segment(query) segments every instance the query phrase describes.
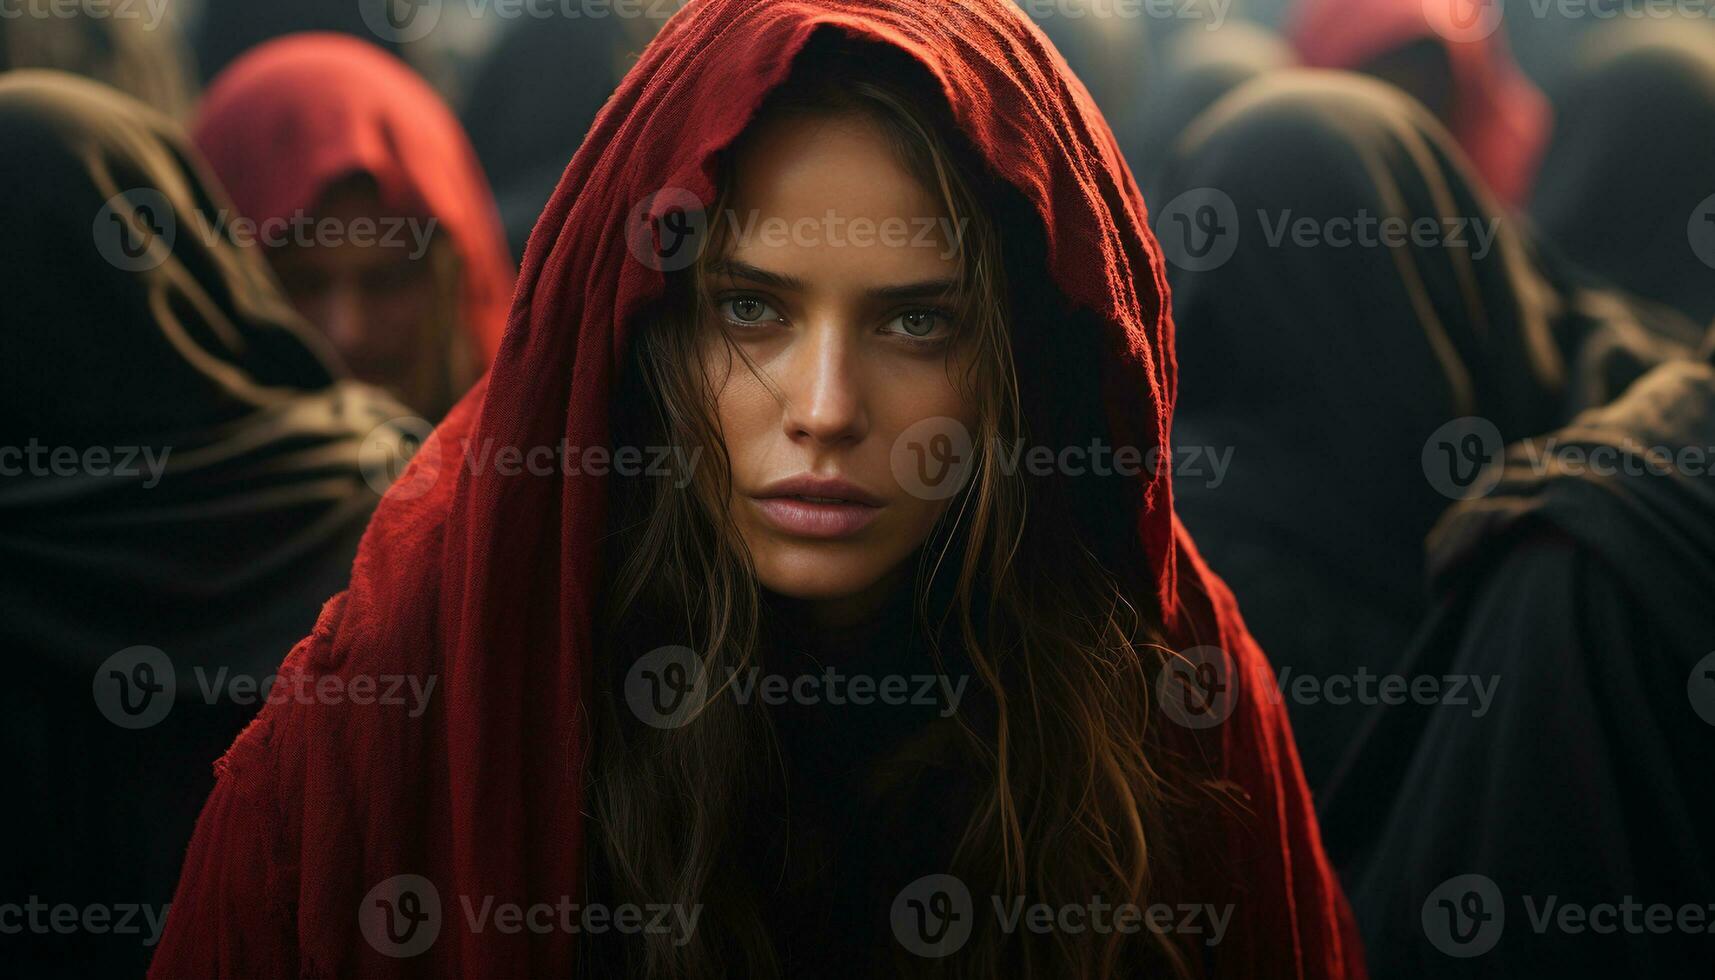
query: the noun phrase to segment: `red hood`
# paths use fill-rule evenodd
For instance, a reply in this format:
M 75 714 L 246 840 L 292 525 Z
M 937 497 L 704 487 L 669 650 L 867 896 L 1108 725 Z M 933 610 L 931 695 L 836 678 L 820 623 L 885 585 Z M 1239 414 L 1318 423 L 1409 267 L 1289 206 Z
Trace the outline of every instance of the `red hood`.
M 456 407 L 384 502 L 356 563 L 351 589 L 328 606 L 314 634 L 293 651 L 281 673 L 316 677 L 398 673 L 438 676 L 432 709 L 420 716 L 317 705 L 270 705 L 222 761 L 222 779 L 201 820 L 152 976 L 228 975 L 497 976 L 568 975 L 575 936 L 470 932 L 452 896 L 496 896 L 499 902 L 549 901 L 579 891 L 583 866 L 581 717 L 607 519 L 606 480 L 591 475 L 512 477 L 462 466 L 462 446 L 603 446 L 610 440 L 609 410 L 631 320 L 663 291 L 663 275 L 630 255 L 628 235 L 652 232 L 673 187 L 710 202 L 716 152 L 731 143 L 814 31 L 828 25 L 908 51 L 939 80 L 961 129 L 989 165 L 1032 202 L 1047 228 L 1049 276 L 1068 300 L 1093 312 L 1110 334 L 1101 381 L 1113 445 L 1165 446 L 1176 382 L 1163 262 L 1139 192 L 1092 100 L 1036 27 L 1003 0 L 702 0 L 681 10 L 642 55 L 576 155 L 531 236 L 504 340 L 487 381 Z M 1217 779 L 1240 795 L 1222 857 L 1244 875 L 1224 892 L 1239 910 L 1215 957 L 1223 976 L 1344 978 L 1363 975 L 1348 911 L 1326 860 L 1270 670 L 1241 624 L 1229 593 L 1204 567 L 1172 512 L 1168 466 L 1138 484 L 1133 526 L 1174 645 L 1218 644 L 1232 656 L 1240 698 L 1232 716 L 1197 743 Z M 429 952 L 403 962 L 378 955 L 359 934 L 356 911 L 369 888 L 402 872 L 429 877 L 446 907 L 441 935 Z M 628 227 L 634 207 L 651 200 L 645 219 Z
M 1425 39 L 1441 45 L 1449 58 L 1454 88 L 1449 128 L 1493 191 L 1505 201 L 1515 205 L 1527 195 L 1547 139 L 1551 115 L 1546 98 L 1515 64 L 1498 19 L 1502 5 L 1496 0 L 1302 0 L 1293 15 L 1290 35 L 1305 64 L 1316 67 L 1353 70 L 1380 56 Z
M 286 218 L 313 207 L 329 185 L 360 172 L 373 177 L 387 206 L 436 221 L 452 242 L 461 264 L 464 318 L 483 366 L 492 358 L 504 329 L 514 272 L 491 189 L 460 124 L 439 96 L 405 64 L 375 46 L 338 33 L 294 34 L 259 46 L 235 61 L 211 83 L 193 126 L 193 138 L 242 214 L 256 222 Z

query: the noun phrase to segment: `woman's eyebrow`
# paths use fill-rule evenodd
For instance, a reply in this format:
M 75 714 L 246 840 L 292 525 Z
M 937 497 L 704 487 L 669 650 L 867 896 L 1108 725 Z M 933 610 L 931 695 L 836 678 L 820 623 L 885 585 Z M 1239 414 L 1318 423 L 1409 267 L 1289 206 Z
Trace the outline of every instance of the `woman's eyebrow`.
M 803 291 L 806 284 L 799 278 L 766 270 L 735 259 L 728 258 L 711 263 L 708 269 L 710 275 L 738 278 L 786 291 Z
M 889 301 L 924 299 L 944 299 L 956 295 L 959 289 L 959 280 L 951 278 L 940 278 L 930 280 L 880 287 L 865 291 L 871 299 Z

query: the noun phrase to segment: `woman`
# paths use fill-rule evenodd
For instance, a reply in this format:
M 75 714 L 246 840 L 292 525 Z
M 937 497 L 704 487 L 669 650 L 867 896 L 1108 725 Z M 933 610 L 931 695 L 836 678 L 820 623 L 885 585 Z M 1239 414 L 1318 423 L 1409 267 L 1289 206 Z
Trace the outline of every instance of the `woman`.
M 299 312 L 327 336 L 357 378 L 389 389 L 421 415 L 436 420 L 468 389 L 497 350 L 514 273 L 489 186 L 455 117 L 429 86 L 395 58 L 364 42 L 335 34 L 300 34 L 269 42 L 241 57 L 212 82 L 193 129 L 194 139 L 269 249 L 269 257 Z
M 1100 115 L 1040 34 L 1009 3 L 717 2 L 686 7 L 664 28 L 598 121 L 533 234 L 507 340 L 481 395 L 456 408 L 403 477 L 426 493 L 388 498 L 347 591 L 290 658 L 305 677 L 366 670 L 438 677 L 437 695 L 421 717 L 305 706 L 274 708 L 233 747 L 198 830 L 153 975 L 775 975 L 800 971 L 1342 977 L 1363 974 L 1262 656 L 1174 518 L 1165 468 L 1103 463 L 1105 477 L 1008 462 L 1016 448 L 1128 447 L 1140 456 L 1162 445 L 1176 388 L 1161 263 L 1138 196 Z M 927 697 L 846 706 L 801 682 L 833 671 L 874 692 L 904 673 L 929 680 Z M 1181 910 L 1174 926 L 1062 929 L 1156 903 Z M 531 474 L 498 463 L 593 446 Z M 529 915 L 541 929 L 504 930 L 490 913 Z
M 1715 322 L 1715 165 L 1715 27 L 1696 21 L 1631 25 L 1594 35 L 1580 58 L 1580 68 L 1556 98 L 1558 122 L 1529 210 L 1545 237 L 1580 266 L 1648 300 L 1677 311 L 1702 327 Z
M 1707 458 L 1715 440 L 1715 371 L 1709 346 L 1700 357 L 1658 366 L 1612 403 L 1582 414 L 1564 429 L 1508 447 L 1495 487 L 1483 498 L 1454 507 L 1435 528 L 1428 550 L 1435 605 L 1404 666 L 1412 675 L 1498 677 L 1493 706 L 1485 716 L 1410 705 L 1370 718 L 1359 752 L 1339 778 L 1325 812 L 1351 872 L 1366 939 L 1385 976 L 1446 977 L 1454 955 L 1464 977 L 1696 976 L 1707 971 L 1715 950 L 1706 911 L 1715 888 L 1711 735 L 1715 715 L 1715 482 Z
M 7 937 L 17 971 L 33 977 L 139 973 L 159 932 L 146 924 L 166 905 L 199 807 L 214 783 L 210 766 L 258 708 L 258 685 L 273 675 L 284 647 L 312 626 L 325 599 L 344 588 L 360 537 L 386 483 L 382 466 L 406 448 L 389 421 L 406 412 L 380 393 L 337 377 L 328 355 L 286 304 L 260 255 L 222 236 L 217 221 L 227 206 L 176 124 L 113 90 L 57 72 L 19 71 L 0 78 L 1 222 L 12 231 L 0 246 L 5 355 L 0 364 L 0 635 L 14 672 L 3 697 L 13 833 L 2 876 L 12 901 L 84 908 L 98 904 L 133 927 Z
M 1650 366 L 1685 351 L 1660 339 L 1614 296 L 1560 285 L 1561 276 L 1541 266 L 1438 123 L 1419 105 L 1388 86 L 1340 72 L 1279 72 L 1232 93 L 1191 126 L 1168 167 L 1158 225 L 1169 244 L 1183 386 L 1175 437 L 1208 460 L 1231 459 L 1224 473 L 1206 461 L 1182 474 L 1176 486 L 1184 518 L 1236 592 L 1257 635 L 1276 660 L 1313 691 L 1288 701 L 1311 786 L 1319 789 L 1350 742 L 1363 711 L 1345 702 L 1353 676 L 1391 668 L 1426 609 L 1421 541 L 1443 509 L 1470 490 L 1476 469 L 1507 440 L 1546 431 L 1583 406 L 1604 402 Z
M 1501 5 L 1482 0 L 1302 0 L 1293 13 L 1289 36 L 1306 66 L 1362 71 L 1396 85 L 1427 106 L 1453 134 L 1481 176 L 1505 205 L 1517 205 L 1527 197 L 1552 122 L 1546 99 L 1513 61 L 1500 20 Z

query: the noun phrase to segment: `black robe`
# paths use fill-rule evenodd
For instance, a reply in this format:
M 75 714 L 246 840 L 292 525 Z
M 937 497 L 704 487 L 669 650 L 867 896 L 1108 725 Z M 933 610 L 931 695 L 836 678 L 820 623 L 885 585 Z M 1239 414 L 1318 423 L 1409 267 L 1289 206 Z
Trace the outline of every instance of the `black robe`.
M 1444 703 L 1376 709 L 1322 810 L 1326 837 L 1347 878 L 1375 977 L 1709 977 L 1715 964 L 1715 683 L 1715 365 L 1690 359 L 1660 366 L 1616 400 L 1546 437 L 1509 447 L 1499 482 L 1487 496 L 1462 504 L 1440 521 L 1430 542 L 1436 607 L 1399 671 L 1410 676 L 1483 678 L 1493 686 L 1489 705 Z M 1651 906 L 1698 918 L 1697 931 L 1650 932 Z M 1567 931 L 1560 917 L 1580 910 L 1614 932 Z M 1471 914 L 1493 917 L 1485 932 Z
M 0 873 L 5 899 L 79 909 L 77 928 L 32 927 L 7 939 L 9 968 L 28 976 L 137 976 L 145 965 L 202 802 L 213 786 L 212 765 L 261 704 L 258 690 L 288 648 L 310 631 L 322 603 L 344 587 L 359 538 L 406 445 L 391 420 L 408 414 L 376 391 L 343 381 L 282 297 L 260 253 L 207 228 L 227 205 L 173 123 L 115 91 L 61 73 L 28 71 L 0 76 L 0 329 L 6 352 L 0 366 L 0 641 L 14 670 L 0 697 L 13 832 Z

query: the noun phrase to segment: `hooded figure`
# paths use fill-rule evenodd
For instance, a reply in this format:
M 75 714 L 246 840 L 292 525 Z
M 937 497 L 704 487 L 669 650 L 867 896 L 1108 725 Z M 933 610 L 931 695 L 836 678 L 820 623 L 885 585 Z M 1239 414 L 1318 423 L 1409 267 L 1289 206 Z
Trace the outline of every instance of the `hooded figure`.
M 1645 327 L 1617 297 L 1567 285 L 1538 265 L 1526 243 L 1477 181 L 1443 128 L 1420 106 L 1388 86 L 1345 73 L 1295 72 L 1274 74 L 1230 94 L 1192 126 L 1168 167 L 1157 230 L 1169 244 L 1182 385 L 1175 435 L 1184 452 L 1198 452 L 1176 481 L 1180 510 L 1216 569 L 1231 583 L 1256 633 L 1283 672 L 1325 680 L 1391 664 L 1427 610 L 1421 541 L 1441 512 L 1464 492 L 1467 461 L 1444 458 L 1439 443 L 1463 447 L 1466 427 L 1481 427 L 1481 462 L 1507 441 L 1551 429 L 1581 407 L 1606 401 L 1650 366 L 1685 352 Z M 1310 785 L 1318 788 L 1349 743 L 1360 716 L 1333 695 L 1290 701 Z
M 1284 39 L 1258 24 L 1236 20 L 1217 31 L 1183 30 L 1168 41 L 1168 53 L 1160 77 L 1147 96 L 1137 165 L 1146 192 L 1155 194 L 1161 169 L 1170 157 L 1175 143 L 1197 118 L 1224 95 L 1260 75 L 1297 64 L 1296 56 Z
M 735 719 L 733 686 L 709 694 L 691 720 L 670 712 L 706 654 L 687 645 L 646 648 L 746 583 L 681 576 L 682 553 L 651 561 L 654 524 L 631 522 L 640 498 L 674 509 L 688 496 L 579 464 L 521 474 L 500 463 L 548 447 L 637 448 L 629 433 L 659 421 L 631 399 L 657 397 L 662 303 L 671 303 L 687 238 L 715 203 L 728 148 L 742 141 L 760 170 L 771 160 L 748 125 L 769 100 L 794 98 L 788 75 L 845 59 L 821 85 L 867 91 L 862 71 L 910 71 L 946 120 L 938 135 L 966 148 L 994 193 L 979 199 L 1019 221 L 987 241 L 1028 255 L 1009 328 L 1042 440 L 1061 428 L 1144 457 L 1166 448 L 1177 384 L 1163 263 L 1136 187 L 1094 102 L 1040 33 L 1009 3 L 929 0 L 711 0 L 681 9 L 644 53 L 572 161 L 530 240 L 506 337 L 487 380 L 449 415 L 384 501 L 346 591 L 290 655 L 285 672 L 313 686 L 391 675 L 433 690 L 423 707 L 275 704 L 232 746 L 198 828 L 152 976 L 564 976 L 589 963 L 584 896 L 603 909 L 639 875 L 682 881 L 680 852 L 705 872 L 698 891 L 765 908 L 765 924 L 793 921 L 770 871 L 705 859 L 707 808 L 734 811 L 739 833 L 784 816 L 705 781 L 706 797 L 676 789 L 708 771 L 676 754 L 716 716 Z M 1045 480 L 1100 507 L 1038 506 L 1035 519 L 1076 530 L 1028 541 L 1016 564 L 969 575 L 1028 580 L 1030 595 L 1003 588 L 994 602 L 1025 601 L 1068 632 L 1088 629 L 1084 603 L 1119 579 L 1137 584 L 1094 615 L 1148 618 L 1164 651 L 1148 766 L 1188 774 L 1160 787 L 1195 811 L 1171 822 L 1181 847 L 1152 851 L 1150 902 L 1199 908 L 1226 925 L 1185 932 L 1174 972 L 1205 976 L 1352 977 L 1364 974 L 1264 658 L 1174 514 L 1167 469 L 1130 461 L 1103 479 Z M 1016 972 L 1023 957 L 1085 958 L 1109 938 L 1005 929 L 976 876 L 1040 882 L 1089 866 L 1055 893 L 1088 903 L 1113 869 L 1089 867 L 1091 831 L 1131 841 L 1162 812 L 1153 801 L 1110 824 L 1112 796 L 1132 793 L 1084 753 L 1039 755 L 1031 747 L 1089 733 L 1058 712 L 1034 714 L 1015 670 L 1054 676 L 1108 702 L 1153 703 L 1156 683 L 1127 648 L 1005 663 L 972 682 L 974 710 L 955 712 L 949 738 L 964 746 L 966 725 L 985 748 L 962 772 L 978 782 L 1033 759 L 1029 787 L 958 815 L 978 819 L 977 840 L 1055 808 L 1051 844 L 1015 856 L 983 850 L 961 871 L 904 881 L 894 902 L 830 927 L 855 931 L 888 967 L 943 973 L 973 958 Z M 829 556 L 846 522 L 873 519 L 852 491 L 804 481 L 769 512 L 816 527 Z M 972 455 L 943 430 L 902 444 L 894 477 L 928 492 Z M 680 963 L 686 973 L 755 975 L 730 968 L 745 937 L 708 926 L 729 904 L 644 896 L 677 914 L 704 914 L 698 945 L 721 951 L 721 962 Z M 681 609 L 637 622 L 613 620 L 612 604 L 661 585 L 684 590 Z M 992 665 L 984 632 L 965 605 L 951 613 L 956 657 Z M 659 756 L 675 759 L 670 790 L 614 802 L 638 769 L 660 770 Z M 772 328 L 761 299 L 723 299 L 723 316 Z M 873 854 L 924 847 L 937 813 L 921 829 L 871 842 Z M 791 434 L 821 427 L 843 405 L 815 398 Z M 865 333 L 901 371 L 942 363 L 900 360 L 904 339 Z M 844 951 L 849 936 L 772 934 L 810 957 L 822 939 Z M 657 710 L 660 732 L 614 722 L 626 704 Z M 974 612 L 1008 633 L 1036 625 L 990 604 Z M 1098 555 L 1105 573 L 1061 582 L 1050 571 Z M 654 824 L 653 852 L 626 852 L 612 842 Z M 1002 479 L 1001 460 L 984 448 L 978 481 Z M 1154 959 L 1106 963 L 1106 975 L 1146 971 Z M 794 627 L 779 616 L 766 625 L 788 650 Z M 912 311 L 907 329 L 935 329 L 937 314 Z M 1136 746 L 1130 721 L 1099 736 Z M 988 941 L 959 946 L 962 926 L 981 927 Z M 746 460 L 735 450 L 723 468 L 735 483 Z M 824 891 L 805 900 L 832 911 L 842 898 Z M 835 891 L 870 887 L 863 878 L 833 878 Z M 677 947 L 647 937 L 650 953 L 673 958 Z M 997 713 L 1013 727 L 994 755 Z M 777 411 L 767 394 L 747 389 L 759 411 Z M 938 597 L 905 595 L 909 616 Z M 916 506 L 890 489 L 882 510 Z M 799 396 L 798 381 L 779 374 L 783 396 Z M 542 928 L 510 929 L 516 910 Z M 1106 759 L 1137 773 L 1130 753 Z M 848 185 L 859 195 L 879 170 Z
M 1461 977 L 1706 975 L 1715 953 L 1707 909 L 1715 890 L 1715 793 L 1706 777 L 1715 763 L 1715 604 L 1715 476 L 1715 369 L 1705 356 L 1662 365 L 1610 404 L 1581 414 L 1565 428 L 1509 447 L 1487 493 L 1448 512 L 1429 540 L 1435 609 L 1399 669 L 1408 675 L 1459 679 L 1460 699 L 1378 709 L 1325 807 L 1328 830 L 1353 881 L 1360 918 L 1379 976 L 1444 977 L 1456 955 Z
M 511 26 L 477 67 L 459 114 L 494 188 L 512 255 L 522 255 L 530 233 L 570 159 L 584 139 L 597 114 L 648 39 L 630 29 L 640 21 L 619 17 L 587 18 L 555 17 L 545 21 L 526 19 Z M 553 97 L 534 98 L 520 97 L 526 92 L 553 93 Z
M 182 33 L 178 8 L 140 3 L 106 9 L 104 17 L 95 7 L 55 7 L 49 17 L 32 8 L 17 8 L 0 17 L 0 71 L 34 68 L 67 71 L 108 85 L 178 121 L 189 113 L 197 88 L 192 55 Z
M 1288 33 L 1305 66 L 1358 70 L 1391 80 L 1431 108 L 1453 134 L 1485 182 L 1504 204 L 1515 205 L 1526 198 L 1550 129 L 1550 112 L 1544 96 L 1513 62 L 1501 23 L 1501 5 L 1477 0 L 1303 0 L 1293 13 Z
M 458 122 L 439 96 L 405 64 L 367 42 L 337 34 L 311 32 L 271 41 L 243 55 L 212 82 L 192 128 L 194 139 L 246 218 L 256 223 L 273 260 L 299 310 L 329 334 L 358 378 L 391 387 L 423 415 L 437 419 L 483 370 L 500 344 L 514 271 L 489 185 Z M 384 214 L 362 213 L 334 230 L 355 246 L 348 252 L 335 251 L 320 230 L 336 217 L 331 199 L 357 181 Z M 440 282 L 416 314 L 400 314 L 393 298 L 415 266 Z M 351 298 L 323 263 L 302 261 L 320 252 L 337 273 L 345 262 L 355 279 Z M 450 262 L 435 262 L 429 238 L 450 242 Z
M 1715 156 L 1715 30 L 1706 23 L 1691 21 L 1632 25 L 1592 35 L 1578 69 L 1555 98 L 1558 121 L 1529 209 L 1544 237 L 1578 265 L 1646 299 L 1677 310 L 1703 328 L 1715 320 Z
M 9 783 L 28 788 L 12 805 L 17 836 L 6 858 L 6 887 L 55 905 L 121 904 L 161 912 L 168 899 L 199 805 L 213 785 L 212 764 L 260 705 L 255 685 L 272 675 L 285 645 L 311 627 L 325 599 L 343 589 L 363 530 L 385 484 L 382 465 L 403 455 L 404 443 L 388 422 L 406 412 L 376 391 L 342 380 L 280 294 L 261 256 L 225 237 L 217 221 L 226 206 L 175 123 L 108 88 L 55 72 L 25 71 L 0 78 L 4 227 L 14 230 L 0 247 L 6 356 L 0 363 L 0 568 L 0 634 L 18 676 L 5 690 Z M 28 975 L 118 975 L 141 970 L 154 935 L 138 915 L 131 930 L 32 940 L 13 954 Z M 373 453 L 376 469 L 360 469 L 360 447 Z

